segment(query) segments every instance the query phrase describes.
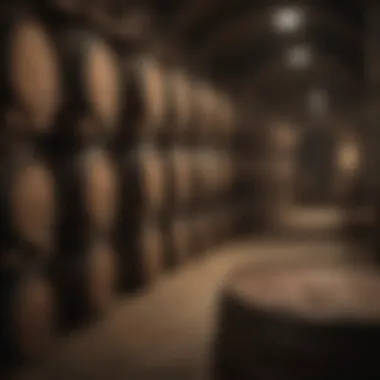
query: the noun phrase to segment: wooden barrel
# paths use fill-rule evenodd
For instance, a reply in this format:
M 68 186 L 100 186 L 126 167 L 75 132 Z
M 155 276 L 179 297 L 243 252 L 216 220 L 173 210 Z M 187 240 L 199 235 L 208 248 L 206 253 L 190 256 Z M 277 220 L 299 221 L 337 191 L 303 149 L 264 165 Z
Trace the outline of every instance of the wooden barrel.
M 214 128 L 215 118 L 214 120 L 215 114 L 215 100 L 214 95 L 211 89 L 206 85 L 201 85 L 199 91 L 199 95 L 198 93 L 201 116 L 200 125 L 200 140 L 204 143 L 208 143 L 212 142 L 212 137 Z
M 0 360 L 2 366 L 12 366 L 33 362 L 45 356 L 51 348 L 55 335 L 56 312 L 55 295 L 50 283 L 42 271 L 30 266 L 26 267 L 18 265 L 1 269 L 0 274 Z
M 179 71 L 176 71 L 170 74 L 169 83 L 171 87 L 171 93 L 173 105 L 173 109 L 174 135 L 177 141 L 187 142 L 190 132 L 190 120 L 191 116 L 190 97 L 190 85 L 187 78 L 185 74 Z
M 123 91 L 120 71 L 121 67 L 117 57 L 113 51 L 109 47 L 106 42 L 99 39 L 88 42 L 87 70 L 85 72 L 85 81 L 89 102 L 94 113 L 105 128 L 112 130 L 116 128 L 122 107 L 125 107 L 125 99 L 122 100 Z
M 368 268 L 325 268 L 321 266 L 306 266 L 302 264 L 271 264 L 267 263 L 238 271 L 229 279 L 222 292 L 219 313 L 218 332 L 215 342 L 214 379 L 300 379 L 377 379 L 380 375 L 380 366 L 375 348 L 380 337 L 380 310 L 378 306 L 380 297 L 380 279 L 377 272 Z
M 169 189 L 169 175 L 166 155 L 161 151 L 154 147 L 146 145 L 147 146 L 141 146 L 138 151 L 138 161 L 141 184 L 140 186 L 142 206 L 144 213 L 156 216 L 161 214 L 166 211 Z
M 1 177 L 0 191 L 1 195 L 0 210 L 0 230 L 2 251 L 23 247 L 27 247 L 40 259 L 45 258 L 52 253 L 54 241 L 54 231 L 56 224 L 57 203 L 55 182 L 51 169 L 46 162 L 33 148 L 23 146 L 18 149 L 10 147 L 2 154 Z
M 118 180 L 115 166 L 106 151 L 101 148 L 95 147 L 74 155 L 58 158 L 54 165 L 55 174 L 57 182 L 57 194 L 60 208 L 59 213 L 59 220 L 57 236 L 59 247 L 64 251 L 85 243 L 91 235 L 100 234 L 105 236 L 110 234 L 115 225 L 118 202 L 117 196 Z
M 134 67 L 134 76 L 138 93 L 137 95 L 140 100 L 142 108 L 141 118 L 138 123 L 137 127 L 140 138 L 155 138 L 164 132 L 166 125 L 164 123 L 167 111 L 166 87 L 167 83 L 165 72 L 160 62 L 152 55 L 146 54 L 137 58 Z
M 122 73 L 122 64 L 116 54 L 104 39 L 88 30 L 53 18 L 49 20 L 49 30 L 57 46 L 61 66 L 60 77 L 64 84 L 63 93 L 63 103 L 55 123 L 53 131 L 56 138 L 56 144 L 63 145 L 70 149 L 74 146 L 91 143 L 104 139 L 113 137 L 116 132 L 121 116 L 122 110 L 125 105 L 125 96 L 124 79 Z
M 163 230 L 166 224 L 171 207 L 172 198 L 170 196 L 172 192 L 170 181 L 169 162 L 166 152 L 149 143 L 144 143 L 135 147 L 134 151 L 126 154 L 124 158 L 120 159 L 117 164 L 119 179 L 119 198 L 117 214 L 117 222 L 115 226 L 115 243 L 121 262 L 122 277 L 121 282 L 121 291 L 138 291 L 144 286 L 150 283 L 160 270 L 160 264 L 163 248 L 166 243 Z
M 178 208 L 185 208 L 191 203 L 191 199 L 193 195 L 193 184 L 192 169 L 189 151 L 184 148 L 174 148 L 171 153 L 172 158 L 173 172 L 173 192 L 174 200 Z
M 47 131 L 52 125 L 61 104 L 61 97 L 62 85 L 61 81 L 58 55 L 54 43 L 45 27 L 39 18 L 35 17 L 32 13 L 23 11 L 9 5 L 3 5 L 1 18 L 3 26 L 1 35 L 3 46 L 3 54 L 0 80 L 2 89 L 0 103 L 3 127 L 16 134 L 39 134 Z
M 82 323 L 104 315 L 112 304 L 116 292 L 118 281 L 118 265 L 117 256 L 108 243 L 100 240 L 89 242 L 87 246 L 60 253 L 61 254 L 52 262 L 51 271 L 52 280 L 58 296 L 60 324 L 61 328 L 65 328 L 79 327 Z
M 187 216 L 183 214 L 178 214 L 173 216 L 171 227 L 171 235 L 172 239 L 173 255 L 175 260 L 175 264 L 178 265 L 182 264 L 188 260 L 191 249 L 191 241 L 192 237 L 191 232 L 191 227 Z
M 158 222 L 147 218 L 143 218 L 141 224 L 140 229 L 138 247 L 139 245 L 139 256 L 137 264 L 135 268 L 140 278 L 140 284 L 144 286 L 153 284 L 157 280 L 164 270 L 165 258 L 165 242 L 162 228 Z M 128 260 L 126 260 L 126 265 L 128 265 Z

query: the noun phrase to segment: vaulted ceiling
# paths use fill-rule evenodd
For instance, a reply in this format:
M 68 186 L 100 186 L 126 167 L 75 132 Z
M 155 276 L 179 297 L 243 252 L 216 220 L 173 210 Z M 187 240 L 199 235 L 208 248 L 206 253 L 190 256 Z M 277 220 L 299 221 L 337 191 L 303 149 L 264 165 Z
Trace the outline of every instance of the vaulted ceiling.
M 347 112 L 348 106 L 360 103 L 365 86 L 365 1 L 311 0 L 287 1 L 281 0 L 147 0 L 146 4 L 154 17 L 155 25 L 162 39 L 175 50 L 182 52 L 186 62 L 219 84 L 235 91 L 253 94 L 262 104 L 266 103 L 273 107 L 291 109 L 305 107 L 305 95 L 317 89 L 325 92 L 335 107 Z

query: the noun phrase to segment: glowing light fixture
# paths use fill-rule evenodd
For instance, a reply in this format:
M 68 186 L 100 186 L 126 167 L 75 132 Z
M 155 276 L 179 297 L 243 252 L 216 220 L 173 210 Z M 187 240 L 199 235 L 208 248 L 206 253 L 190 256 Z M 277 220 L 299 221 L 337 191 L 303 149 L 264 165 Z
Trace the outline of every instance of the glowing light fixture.
M 272 19 L 272 24 L 275 30 L 282 33 L 290 33 L 295 31 L 299 29 L 304 25 L 305 19 L 305 12 L 299 7 L 282 7 L 277 9 L 273 12 Z
M 286 62 L 289 67 L 293 68 L 297 68 L 299 69 L 307 67 L 311 64 L 312 60 L 312 51 L 310 47 L 306 46 L 296 46 L 286 51 Z

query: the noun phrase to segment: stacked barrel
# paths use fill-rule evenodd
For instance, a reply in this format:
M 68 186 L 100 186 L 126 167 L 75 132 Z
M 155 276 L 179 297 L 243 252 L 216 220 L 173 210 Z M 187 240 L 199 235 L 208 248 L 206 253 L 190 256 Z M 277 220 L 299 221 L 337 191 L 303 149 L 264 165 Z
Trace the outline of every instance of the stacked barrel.
M 194 113 L 192 97 L 192 79 L 186 72 L 176 68 L 171 68 L 168 74 L 168 94 L 170 102 L 169 122 L 171 130 L 171 139 L 168 151 L 168 160 L 169 170 L 171 174 L 171 186 L 170 215 L 167 226 L 168 255 L 167 266 L 173 268 L 187 261 L 190 257 L 194 242 L 192 234 L 191 221 L 189 217 L 192 207 L 194 207 L 194 194 L 196 190 L 196 184 L 193 167 L 195 149 L 197 149 L 194 119 Z
M 5 4 L 2 9 L 4 62 L 1 86 L 1 134 L 0 281 L 0 317 L 0 360 L 4 366 L 35 359 L 47 351 L 55 331 L 72 327 L 103 314 L 109 307 L 116 293 L 118 274 L 117 255 L 113 248 L 113 237 L 118 199 L 119 178 L 109 148 L 120 125 L 124 99 L 123 71 L 119 58 L 104 36 L 88 26 L 85 20 L 52 3 L 36 7 Z
M 2 37 L 8 48 L 3 59 L 5 63 L 1 79 L 1 177 L 0 236 L 1 244 L 0 267 L 0 313 L 1 317 L 0 332 L 0 355 L 1 367 L 14 362 L 32 359 L 47 350 L 54 332 L 55 299 L 52 284 L 47 275 L 49 260 L 52 256 L 53 226 L 57 216 L 55 184 L 52 170 L 38 142 L 51 125 L 59 103 L 59 86 L 57 62 L 53 46 L 43 26 L 34 18 L 26 17 L 22 12 L 14 12 L 2 13 L 4 27 Z M 29 55 L 34 50 L 36 55 Z
M 230 217 L 227 213 L 228 207 L 227 200 L 231 186 L 232 170 L 230 163 L 230 152 L 231 138 L 234 125 L 234 108 L 231 101 L 217 91 L 210 85 L 195 79 L 184 70 L 177 67 L 167 67 L 162 82 L 165 88 L 162 98 L 166 98 L 166 110 L 161 131 L 154 141 L 161 153 L 161 158 L 156 157 L 156 167 L 161 161 L 161 169 L 157 169 L 163 173 L 160 188 L 163 194 L 160 202 L 163 206 L 159 224 L 162 230 L 159 234 L 164 253 L 163 263 L 166 268 L 173 268 L 185 262 L 195 255 L 219 243 L 226 234 Z
M 193 238 L 195 245 L 192 249 L 200 252 L 220 243 L 231 232 L 233 218 L 232 212 L 231 194 L 233 175 L 233 170 L 231 158 L 231 151 L 233 132 L 233 128 L 235 121 L 235 112 L 228 98 L 212 89 L 212 87 L 204 84 L 195 83 L 193 96 L 196 109 L 196 119 L 194 127 L 196 131 L 197 145 L 193 155 L 192 165 L 195 181 L 194 203 L 190 217 L 193 231 Z
M 112 146 L 122 185 L 120 196 L 119 218 L 116 229 L 116 245 L 122 261 L 122 290 L 139 289 L 154 282 L 164 270 L 175 268 L 197 254 L 220 242 L 227 232 L 230 219 L 228 201 L 232 180 L 232 171 L 230 149 L 236 111 L 231 100 L 200 80 L 196 80 L 183 68 L 162 62 L 151 52 L 127 58 L 131 78 L 128 101 L 134 103 L 133 112 L 128 111 L 123 126 L 129 126 L 129 135 L 121 134 Z
M 169 174 L 167 167 L 167 126 L 166 122 L 167 106 L 166 88 L 164 71 L 162 66 L 153 55 L 146 53 L 135 56 L 127 56 L 123 57 L 125 71 L 129 77 L 127 86 L 128 104 L 123 111 L 122 129 L 113 144 L 113 153 L 118 169 L 118 175 L 120 186 L 118 216 L 115 231 L 115 244 L 120 257 L 121 279 L 121 290 L 136 290 L 152 282 L 162 271 L 164 263 L 165 248 L 164 235 L 164 225 L 167 218 L 167 209 Z
M 1 364 L 6 365 L 22 360 L 32 359 L 46 351 L 54 334 L 55 299 L 52 284 L 48 276 L 48 264 L 51 253 L 52 223 L 55 217 L 55 189 L 51 170 L 41 152 L 33 143 L 32 137 L 26 138 L 27 129 L 23 129 L 25 134 L 6 138 L 2 135 L 2 143 L 7 144 L 2 146 L 0 232 L 1 242 L 0 271 L 0 314 L 1 318 L 0 331 L 1 350 L 0 355 Z M 3 124 L 4 128 L 13 126 Z
M 128 49 L 127 43 L 100 22 L 101 11 L 87 12 L 73 2 L 37 2 L 32 6 L 5 6 L 3 14 L 3 39 L 6 47 L 1 86 L 1 120 L 0 275 L 0 313 L 2 320 L 0 328 L 0 360 L 5 363 L 21 359 L 33 359 L 47 349 L 55 331 L 72 329 L 103 315 L 111 305 L 118 290 L 131 291 L 154 282 L 166 268 L 175 266 L 221 241 L 228 233 L 231 207 L 228 203 L 232 176 L 229 152 L 235 117 L 232 101 L 211 86 L 195 80 L 185 70 L 162 63 L 148 48 L 144 52 Z

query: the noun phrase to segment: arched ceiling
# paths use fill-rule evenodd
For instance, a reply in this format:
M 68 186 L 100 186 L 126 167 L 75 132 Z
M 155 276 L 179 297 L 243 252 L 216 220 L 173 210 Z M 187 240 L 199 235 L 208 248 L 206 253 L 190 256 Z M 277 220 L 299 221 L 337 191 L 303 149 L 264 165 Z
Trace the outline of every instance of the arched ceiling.
M 252 91 L 259 95 L 262 102 L 274 105 L 279 108 L 297 108 L 307 93 L 316 86 L 325 89 L 334 100 L 335 106 L 344 109 L 345 104 L 355 104 L 365 90 L 365 67 L 364 52 L 365 18 L 364 13 L 366 1 L 354 0 L 300 0 L 296 1 L 278 0 L 147 0 L 156 16 L 157 24 L 164 39 L 183 52 L 189 61 L 206 75 L 219 84 L 225 84 L 246 93 Z M 278 12 L 285 7 L 291 11 L 287 15 Z

